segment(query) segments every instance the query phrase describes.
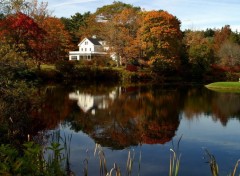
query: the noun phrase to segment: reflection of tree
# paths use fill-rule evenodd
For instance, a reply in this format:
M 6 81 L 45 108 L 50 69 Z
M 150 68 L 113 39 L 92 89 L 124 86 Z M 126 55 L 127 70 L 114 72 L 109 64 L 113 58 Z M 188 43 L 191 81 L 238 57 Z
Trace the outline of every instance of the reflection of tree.
M 12 143 L 16 144 L 21 143 L 25 141 L 30 137 L 36 136 L 40 132 L 58 127 L 60 121 L 66 118 L 69 113 L 72 102 L 68 100 L 68 95 L 64 96 L 61 89 L 57 89 L 37 88 L 33 86 L 27 85 L 25 82 L 19 83 L 16 82 L 15 87 L 12 87 L 8 90 L 4 91 L 0 99 L 0 103 L 2 108 L 0 110 L 0 119 L 1 123 L 0 130 L 1 134 L 0 136 L 0 140 L 3 143 Z
M 196 118 L 199 114 L 200 115 L 203 113 L 210 113 L 211 111 L 211 105 L 210 105 L 212 101 L 212 93 L 201 87 L 194 87 L 187 90 L 187 92 L 186 97 L 183 99 L 184 103 L 184 109 L 183 109 L 186 116 L 186 118 L 191 119 L 195 116 Z
M 64 88 L 60 87 L 43 87 L 37 91 L 37 93 L 35 96 L 41 97 L 41 99 L 33 105 L 31 113 L 32 116 L 35 120 L 40 122 L 44 127 L 44 128 L 49 130 L 58 127 L 59 123 L 65 119 L 67 117 L 71 110 L 71 106 L 73 102 L 71 102 L 68 98 L 68 96 Z
M 144 117 L 144 121 L 142 123 L 143 130 L 142 132 L 143 138 L 143 142 L 151 144 L 155 143 L 159 143 L 163 144 L 166 142 L 170 141 L 174 136 L 177 129 L 179 125 L 179 120 L 178 116 L 179 112 L 179 92 L 175 91 L 164 91 L 160 90 L 162 91 L 155 91 L 151 93 L 153 94 L 147 94 L 145 104 L 143 104 L 143 108 L 142 109 Z
M 223 125 L 225 126 L 230 118 L 235 117 L 240 118 L 240 96 L 239 94 L 229 93 L 216 93 L 213 101 L 212 104 L 213 117 L 220 120 Z
M 72 128 L 81 129 L 92 137 L 95 141 L 103 146 L 108 146 L 114 148 L 123 148 L 131 145 L 135 145 L 141 142 L 146 143 L 164 143 L 172 139 L 179 124 L 178 113 L 179 115 L 179 95 L 177 91 L 156 91 L 146 90 L 140 87 L 133 87 L 129 88 L 121 88 L 117 95 L 116 99 L 106 99 L 108 102 L 108 108 L 104 109 L 95 109 L 95 115 L 89 112 L 84 114 L 80 111 L 79 113 L 73 112 L 75 117 L 71 116 L 71 120 Z
M 7 90 L 3 90 L 0 100 L 1 103 L 4 107 L 0 113 L 2 122 L 0 128 L 2 137 L 0 139 L 4 143 L 8 143 L 18 144 L 23 142 L 27 140 L 28 135 L 35 135 L 38 131 L 38 126 L 34 118 L 32 118 L 31 113 L 33 107 L 31 106 L 40 100 L 40 97 L 35 96 L 37 90 L 32 87 L 28 85 L 23 82 L 15 82 L 14 85 Z
M 154 144 L 158 143 L 162 144 L 171 140 L 174 136 L 179 124 L 179 113 L 182 112 L 186 115 L 186 118 L 191 119 L 202 114 L 212 114 L 213 120 L 219 120 L 223 125 L 227 124 L 228 119 L 232 117 L 240 119 L 240 103 L 239 94 L 219 93 L 213 92 L 200 87 L 185 88 L 176 90 L 170 87 L 139 87 L 135 86 L 129 87 L 103 86 L 81 86 L 79 92 L 87 94 L 97 98 L 90 110 L 85 112 L 77 106 L 76 100 L 69 100 L 68 90 L 62 87 L 32 88 L 19 84 L 17 88 L 13 88 L 0 97 L 0 120 L 1 124 L 0 133 L 0 141 L 5 143 L 11 140 L 19 139 L 18 142 L 26 140 L 28 135 L 32 136 L 36 135 L 41 131 L 57 128 L 59 124 L 69 123 L 71 128 L 76 131 L 83 131 L 93 138 L 95 141 L 103 146 L 108 146 L 114 148 L 123 148 L 140 143 Z
M 240 96 L 239 94 L 229 93 L 222 93 L 210 91 L 205 88 L 201 87 L 197 87 L 199 88 L 192 88 L 187 91 L 187 95 L 184 102 L 184 112 L 186 116 L 189 120 L 202 114 L 212 114 L 212 119 L 215 121 L 219 120 L 224 126 L 226 125 L 229 119 L 233 117 L 240 118 L 239 113 L 240 115 Z

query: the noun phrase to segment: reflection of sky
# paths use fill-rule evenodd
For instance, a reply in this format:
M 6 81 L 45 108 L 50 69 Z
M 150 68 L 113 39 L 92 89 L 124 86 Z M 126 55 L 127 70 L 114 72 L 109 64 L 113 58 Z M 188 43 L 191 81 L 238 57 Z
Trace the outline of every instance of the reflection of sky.
M 219 121 L 213 121 L 211 117 L 202 115 L 189 121 L 183 114 L 176 136 L 173 138 L 173 142 L 176 148 L 179 137 L 183 135 L 182 139 L 180 143 L 181 160 L 180 175 L 193 175 L 195 176 L 210 175 L 210 167 L 205 162 L 208 160 L 203 159 L 204 153 L 204 148 L 208 149 L 216 158 L 219 165 L 221 175 L 227 175 L 240 157 L 240 138 L 239 140 L 240 132 L 240 122 L 234 118 L 228 121 L 227 126 L 222 126 Z M 143 144 L 141 147 L 137 146 L 122 150 L 112 150 L 107 148 L 103 148 L 106 158 L 108 169 L 110 170 L 115 162 L 121 169 L 122 173 L 125 173 L 128 151 L 130 150 L 135 152 L 135 158 L 133 168 L 133 175 L 137 175 L 139 168 L 139 158 L 141 153 L 140 175 L 149 175 L 153 176 L 158 175 L 168 175 L 170 150 L 168 149 L 173 148 L 172 141 L 163 145 L 158 144 L 150 145 Z M 83 162 L 87 155 L 86 150 L 88 150 L 89 158 L 89 175 L 95 175 L 99 173 L 99 162 L 98 157 L 94 156 L 95 143 L 88 135 L 81 132 L 76 133 L 67 128 L 63 128 L 62 131 L 67 135 L 73 134 L 71 145 L 71 167 L 75 173 L 79 173 L 76 175 L 82 175 L 83 167 Z
M 210 116 L 202 116 L 194 119 L 190 121 L 183 117 L 183 118 L 178 129 L 177 134 L 183 134 L 182 140 L 180 144 L 180 148 L 182 152 L 182 165 L 187 164 L 191 169 L 192 173 L 197 172 L 203 170 L 208 171 L 206 175 L 210 175 L 210 168 L 203 162 L 207 160 L 202 158 L 204 155 L 204 149 L 209 150 L 216 158 L 219 165 L 221 175 L 227 175 L 232 168 L 240 157 L 240 123 L 238 120 L 234 119 L 229 120 L 227 126 L 224 127 L 219 121 L 214 122 Z M 188 174 L 190 169 L 183 167 L 183 173 L 185 169 Z
M 240 149 L 240 144 L 238 138 L 239 135 L 240 137 L 240 123 L 238 120 L 234 119 L 230 120 L 225 128 L 219 121 L 213 122 L 211 116 L 205 116 L 203 115 L 199 118 L 194 118 L 190 121 L 184 118 L 183 118 L 179 127 L 178 132 L 180 134 L 185 134 L 184 137 L 185 140 L 191 140 L 196 142 L 207 143 L 209 144 L 207 145 L 217 145 L 236 147 Z

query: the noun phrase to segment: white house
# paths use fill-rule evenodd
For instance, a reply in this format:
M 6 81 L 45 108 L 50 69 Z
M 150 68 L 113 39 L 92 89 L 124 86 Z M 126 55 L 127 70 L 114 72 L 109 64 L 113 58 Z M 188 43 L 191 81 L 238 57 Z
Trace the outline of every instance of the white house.
M 109 48 L 106 44 L 106 42 L 98 39 L 95 37 L 91 37 L 93 38 L 85 38 L 78 44 L 79 50 L 80 51 L 70 51 L 69 54 L 69 60 L 76 60 L 87 59 L 91 60 L 93 56 L 106 56 L 108 55 L 107 50 L 108 52 Z M 113 59 L 115 59 L 115 55 L 111 54 L 110 53 L 110 57 Z

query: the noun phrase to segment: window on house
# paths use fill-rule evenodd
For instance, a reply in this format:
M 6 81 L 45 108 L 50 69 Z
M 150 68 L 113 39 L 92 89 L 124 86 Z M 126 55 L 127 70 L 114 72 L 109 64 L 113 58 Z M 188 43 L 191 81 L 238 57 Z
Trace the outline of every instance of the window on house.
M 91 47 L 90 50 L 91 52 Z
M 87 48 L 85 48 L 85 51 L 87 51 Z
M 71 56 L 71 60 L 77 60 L 77 56 Z
M 81 48 L 81 51 L 83 51 L 83 48 Z
M 85 45 L 88 45 L 88 42 L 86 40 Z

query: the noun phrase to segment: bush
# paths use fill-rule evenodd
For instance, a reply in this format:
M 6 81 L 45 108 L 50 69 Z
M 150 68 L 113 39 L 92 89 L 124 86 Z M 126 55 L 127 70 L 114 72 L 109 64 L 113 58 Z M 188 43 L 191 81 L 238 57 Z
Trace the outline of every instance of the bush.
M 97 66 L 103 67 L 107 66 L 110 59 L 109 58 L 101 57 L 96 57 L 92 59 L 93 63 Z
M 152 64 L 152 68 L 153 72 L 158 73 L 156 74 L 168 76 L 173 74 L 176 70 L 176 69 L 171 61 L 166 60 L 162 59 L 156 59 Z
M 229 81 L 239 81 L 239 74 L 230 72 L 227 72 L 226 75 L 226 80 Z
M 127 70 L 131 72 L 137 72 L 138 71 L 138 67 L 134 65 L 130 64 L 127 64 L 126 69 Z
M 100 81 L 98 80 L 104 81 L 104 80 L 108 81 L 111 80 L 115 81 L 119 80 L 119 75 L 118 71 L 110 69 L 111 68 L 90 67 L 92 66 L 78 66 L 75 70 L 72 78 L 79 80 L 93 80 Z
M 52 156 L 51 158 L 49 154 L 49 160 L 46 160 L 43 156 L 44 148 L 39 145 L 32 142 L 28 142 L 28 143 L 23 144 L 23 151 L 19 151 L 14 147 L 10 145 L 6 145 L 2 144 L 0 146 L 0 157 L 1 161 L 5 161 L 0 163 L 0 174 L 3 175 L 32 175 L 36 176 L 49 175 L 55 175 L 62 176 L 67 175 L 67 173 L 62 165 L 62 164 L 66 159 L 61 156 L 62 154 L 63 156 L 62 148 L 60 148 L 60 144 L 56 143 L 52 143 L 50 147 L 46 148 L 50 151 L 54 153 L 53 158 Z
M 73 71 L 75 66 L 74 62 L 68 61 L 60 60 L 56 62 L 55 65 L 56 69 L 61 72 L 65 73 L 68 72 L 72 72 Z
M 36 79 L 36 75 L 34 73 L 28 66 L 23 59 L 16 59 L 10 58 L 6 58 L 4 59 L 0 59 L 0 73 L 1 77 L 0 78 L 0 82 L 7 81 L 25 80 L 29 80 L 31 81 Z
M 125 70 L 126 71 L 122 71 L 122 73 L 121 77 L 123 82 L 134 82 L 138 80 L 138 74 L 136 72 L 132 72 Z

